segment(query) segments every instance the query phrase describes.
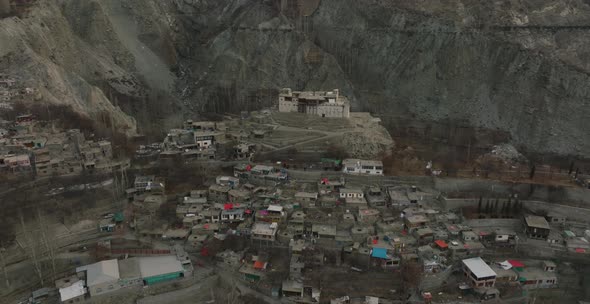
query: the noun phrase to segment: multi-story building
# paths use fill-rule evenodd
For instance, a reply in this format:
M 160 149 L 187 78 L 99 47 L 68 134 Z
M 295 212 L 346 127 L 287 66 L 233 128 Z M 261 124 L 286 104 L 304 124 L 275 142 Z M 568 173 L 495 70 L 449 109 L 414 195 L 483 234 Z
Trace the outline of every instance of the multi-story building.
M 279 96 L 279 112 L 297 112 L 324 117 L 339 118 L 350 118 L 350 103 L 347 97 L 339 94 L 339 90 L 337 89 L 326 92 L 302 91 L 293 91 L 289 88 L 285 88 L 280 91 Z
M 380 161 L 369 160 L 353 159 L 346 159 L 342 161 L 343 167 L 343 172 L 349 174 L 358 174 L 379 175 L 383 175 L 383 163 Z
M 545 218 L 541 216 L 526 215 L 525 218 L 525 231 L 528 237 L 538 239 L 547 239 L 550 233 L 550 228 L 549 224 Z
M 468 279 L 470 284 L 475 288 L 479 288 L 494 287 L 497 275 L 492 268 L 488 265 L 479 257 L 462 260 L 462 267 L 464 274 Z
M 276 223 L 256 222 L 252 228 L 251 233 L 251 238 L 255 240 L 267 241 L 274 242 L 276 239 L 276 235 L 278 227 L 278 224 Z

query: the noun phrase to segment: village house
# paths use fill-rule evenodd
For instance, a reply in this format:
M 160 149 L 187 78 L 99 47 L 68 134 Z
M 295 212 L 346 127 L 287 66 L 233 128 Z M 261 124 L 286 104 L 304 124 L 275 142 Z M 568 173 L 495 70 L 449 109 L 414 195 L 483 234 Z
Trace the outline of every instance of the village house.
M 357 188 L 340 188 L 339 191 L 339 195 L 340 199 L 346 202 L 347 206 L 356 207 L 363 207 L 367 205 L 367 203 L 364 197 L 364 194 L 362 190 Z
M 387 190 L 387 194 L 389 198 L 390 205 L 393 207 L 399 208 L 403 208 L 410 205 L 410 202 L 405 190 L 401 188 L 397 187 L 389 187 Z
M 134 183 L 135 192 L 139 194 L 146 192 L 164 192 L 162 191 L 158 191 L 164 189 L 164 184 L 162 180 L 157 179 L 155 175 L 150 175 L 146 176 L 136 176 Z
M 346 183 L 345 182 L 343 178 L 336 180 L 332 180 L 328 178 L 322 178 L 320 180 L 317 184 L 319 193 L 323 195 L 339 191 L 339 189 L 344 187 Z
M 198 224 L 192 227 L 190 232 L 194 235 L 213 235 L 218 232 L 219 232 L 220 226 L 218 223 L 205 223 L 201 224 Z
M 357 174 L 378 175 L 383 175 L 383 163 L 380 161 L 371 160 L 351 159 L 346 159 L 342 161 L 343 167 L 343 172 L 347 174 Z
M 204 222 L 209 223 L 218 223 L 220 220 L 220 210 L 210 209 L 206 210 L 204 210 L 199 212 L 199 215 L 203 217 Z
M 478 236 L 475 232 L 471 231 L 462 231 L 461 234 L 462 239 L 464 242 L 468 242 L 477 241 L 479 240 Z
M 238 189 L 232 189 L 228 192 L 229 200 L 230 202 L 234 203 L 243 204 L 249 202 L 251 199 L 251 192 L 246 190 Z
M 358 221 L 362 223 L 369 224 L 373 224 L 377 222 L 379 220 L 380 214 L 379 210 L 375 209 L 363 208 L 359 208 L 358 213 Z
M 324 117 L 337 118 L 350 118 L 350 103 L 347 97 L 340 95 L 338 89 L 326 92 L 302 91 L 293 91 L 289 88 L 283 88 L 279 94 L 279 112 L 297 112 Z
M 207 196 L 191 196 L 193 195 L 186 197 L 188 196 L 183 197 L 181 204 L 186 205 L 197 205 L 202 206 L 206 204 L 207 204 Z
M 228 186 L 223 186 L 215 184 L 216 185 L 211 185 L 208 190 L 209 195 L 208 198 L 211 201 L 224 203 L 228 201 L 229 197 L 229 191 L 232 189 Z
M 295 202 L 301 204 L 304 208 L 315 207 L 318 199 L 318 193 L 314 192 L 315 193 L 309 192 L 296 192 L 294 196 Z
M 252 228 L 251 233 L 251 238 L 254 240 L 274 242 L 276 240 L 276 236 L 278 228 L 278 224 L 276 223 L 256 222 Z
M 462 268 L 465 276 L 469 281 L 470 284 L 475 288 L 479 288 L 494 287 L 496 280 L 496 273 L 492 270 L 490 266 L 485 263 L 480 257 L 473 258 L 462 260 Z
M 423 227 L 429 222 L 427 218 L 423 215 L 413 215 L 411 216 L 405 216 L 404 219 L 405 228 L 409 230 L 410 232 L 418 228 Z
M 25 154 L 21 154 L 15 155 L 10 155 L 0 156 L 0 169 L 12 173 L 22 173 L 31 172 L 32 168 L 30 159 L 29 155 Z
M 422 228 L 414 229 L 413 234 L 416 239 L 418 244 L 422 245 L 425 244 L 429 244 L 433 242 L 434 238 L 434 233 L 432 229 L 428 227 L 424 227 Z
M 496 273 L 496 284 L 500 284 L 501 283 L 503 284 L 512 282 L 516 282 L 518 279 L 518 274 L 513 268 L 509 268 L 504 265 L 507 262 L 503 262 L 501 263 L 494 263 L 489 266 L 493 269 L 492 270 Z
M 233 155 L 235 159 L 246 159 L 250 158 L 253 154 L 255 150 L 256 145 L 253 144 L 241 143 L 233 147 L 234 151 L 234 155 Z
M 217 176 L 216 179 L 216 184 L 222 186 L 228 186 L 233 189 L 235 189 L 238 187 L 239 187 L 240 182 L 239 178 L 238 178 L 231 176 Z
M 285 213 L 282 206 L 278 205 L 269 205 L 266 209 L 262 209 L 257 211 L 255 215 L 256 215 L 256 221 L 269 222 L 276 223 L 281 222 L 284 218 L 286 214 Z
M 375 208 L 386 208 L 387 206 L 387 197 L 379 187 L 371 187 L 367 190 L 366 197 L 367 201 L 370 207 Z
M 556 212 L 549 212 L 546 218 L 549 223 L 552 224 L 562 225 L 565 224 L 567 217 L 564 215 L 560 214 Z
M 244 220 L 245 209 L 229 209 L 227 210 L 222 210 L 221 213 L 221 222 L 227 223 L 230 222 L 240 222 Z
M 550 233 L 550 228 L 549 224 L 545 218 L 541 216 L 527 215 L 525 218 L 525 232 L 528 237 L 536 239 L 547 239 Z
M 316 238 L 333 239 L 335 239 L 336 235 L 336 226 L 334 225 L 320 224 L 313 224 L 312 227 L 312 236 Z
M 527 267 L 518 272 L 519 274 L 519 280 L 522 284 L 523 289 L 549 288 L 553 288 L 557 287 L 557 281 L 558 283 L 557 275 L 554 268 L 550 271 L 539 268 L 533 267 Z

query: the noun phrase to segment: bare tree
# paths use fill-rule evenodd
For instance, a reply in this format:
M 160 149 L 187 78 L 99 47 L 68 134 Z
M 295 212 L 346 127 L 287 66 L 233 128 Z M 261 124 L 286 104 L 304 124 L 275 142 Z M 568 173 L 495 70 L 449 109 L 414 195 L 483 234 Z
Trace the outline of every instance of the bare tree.
M 422 269 L 418 263 L 414 262 L 408 262 L 403 264 L 401 269 L 403 289 L 407 291 L 418 288 L 421 282 L 422 278 Z
M 55 239 L 51 233 L 49 235 L 47 232 L 47 228 L 48 228 L 43 216 L 42 216 L 39 208 L 37 208 L 37 218 L 42 239 L 46 252 L 48 253 L 51 264 L 52 269 L 53 279 L 55 279 L 57 274 L 55 260 L 56 260 L 55 251 Z
M 228 282 L 224 280 L 220 277 L 217 278 L 218 282 L 216 285 L 220 287 L 215 289 L 215 293 L 212 292 L 213 301 L 216 303 L 239 304 L 244 303 L 240 299 L 240 294 L 236 286 L 235 282 Z
M 41 262 L 37 249 L 38 242 L 33 237 L 33 235 L 30 230 L 25 223 L 24 217 L 21 209 L 19 209 L 19 215 L 20 219 L 21 227 L 23 231 L 23 236 L 26 243 L 24 249 L 28 251 L 28 256 L 32 261 L 35 272 L 39 278 L 41 285 L 44 285 L 44 282 Z

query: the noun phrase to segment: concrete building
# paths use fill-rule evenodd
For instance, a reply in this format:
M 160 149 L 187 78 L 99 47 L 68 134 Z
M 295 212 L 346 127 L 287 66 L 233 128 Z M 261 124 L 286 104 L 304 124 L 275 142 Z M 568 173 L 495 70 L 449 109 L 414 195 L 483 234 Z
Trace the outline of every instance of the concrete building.
M 100 295 L 120 289 L 119 280 L 120 279 L 118 263 L 116 259 L 107 260 L 84 266 L 79 267 L 76 269 L 76 273 L 85 272 L 86 278 L 85 286 L 87 287 L 88 293 L 92 296 Z
M 251 231 L 251 237 L 253 240 L 257 240 L 274 242 L 276 239 L 276 235 L 278 228 L 278 224 L 276 223 L 256 222 Z
M 222 210 L 221 213 L 221 222 L 225 223 L 232 222 L 240 222 L 244 220 L 245 209 L 230 209 L 228 210 Z
M 241 204 L 246 203 L 250 201 L 252 197 L 250 191 L 239 189 L 233 189 L 228 192 L 229 201 L 233 203 L 236 203 Z
M 164 256 L 142 257 L 138 258 L 138 262 L 141 275 L 144 285 L 152 285 L 157 283 L 169 281 L 184 277 L 184 269 L 181 263 L 176 256 L 171 255 L 169 256 Z
M 334 239 L 336 237 L 337 231 L 336 226 L 334 225 L 322 224 L 313 224 L 312 227 L 312 236 L 316 237 L 317 238 Z
M 547 288 L 552 288 L 557 287 L 557 283 L 558 281 L 556 273 L 553 271 L 544 271 L 543 269 L 535 268 L 526 268 L 519 272 L 519 280 L 522 284 L 522 288 L 526 289 Z
M 526 215 L 525 218 L 525 231 L 528 237 L 538 239 L 547 239 L 550 233 L 550 228 L 549 224 L 545 218 L 541 216 Z
M 228 201 L 229 197 L 229 191 L 232 189 L 228 186 L 223 186 L 215 184 L 216 185 L 211 185 L 208 190 L 209 195 L 208 199 L 215 202 L 219 202 L 224 203 Z
M 68 304 L 75 303 L 79 303 L 85 301 L 85 298 L 87 291 L 85 287 L 84 280 L 80 279 L 77 275 L 73 275 L 68 277 L 57 280 L 55 282 L 56 287 L 58 290 L 60 298 L 60 302 Z
M 470 284 L 475 288 L 481 288 L 494 287 L 497 275 L 492 268 L 483 261 L 480 257 L 473 258 L 462 260 L 463 271 L 466 278 L 468 278 Z
M 350 103 L 347 97 L 340 95 L 338 89 L 326 92 L 302 91 L 293 91 L 289 88 L 285 88 L 280 91 L 279 96 L 279 112 L 297 112 L 324 117 L 337 118 L 350 118 Z
M 302 206 L 307 208 L 310 207 L 315 207 L 318 199 L 318 193 L 316 192 L 299 192 L 295 193 L 294 198 L 296 202 L 301 204 Z
M 380 161 L 371 160 L 351 159 L 346 159 L 342 161 L 343 167 L 343 172 L 347 174 L 357 174 L 378 175 L 383 175 L 383 163 Z

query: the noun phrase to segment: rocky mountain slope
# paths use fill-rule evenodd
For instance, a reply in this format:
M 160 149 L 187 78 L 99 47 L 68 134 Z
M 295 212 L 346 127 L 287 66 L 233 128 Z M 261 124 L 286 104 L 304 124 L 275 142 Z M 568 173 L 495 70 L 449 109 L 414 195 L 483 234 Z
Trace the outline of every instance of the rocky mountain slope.
M 196 64 L 194 70 L 203 70 L 206 63 L 208 70 L 198 78 L 196 96 L 205 102 L 205 109 L 220 110 L 248 105 L 248 97 L 256 96 L 256 89 L 289 86 L 304 89 L 339 87 L 354 98 L 356 109 L 367 110 L 385 117 L 411 117 L 428 121 L 454 121 L 486 129 L 508 131 L 514 144 L 530 151 L 589 156 L 590 149 L 590 131 L 583 122 L 589 116 L 588 99 L 588 74 L 584 69 L 564 60 L 564 53 L 553 54 L 550 47 L 541 47 L 543 31 L 529 33 L 527 41 L 520 39 L 524 32 L 492 27 L 501 24 L 503 16 L 489 17 L 487 27 L 464 16 L 458 20 L 453 12 L 457 6 L 480 7 L 480 11 L 463 13 L 477 20 L 478 14 L 486 11 L 486 5 L 478 1 L 420 1 L 415 3 L 438 3 L 437 10 L 426 7 L 408 7 L 407 1 L 383 1 L 323 0 L 311 15 L 304 17 L 300 10 L 285 9 L 285 0 L 282 7 L 271 1 L 199 1 L 182 4 L 180 9 L 191 13 L 208 12 L 197 17 L 183 18 L 192 28 L 192 32 L 206 41 L 193 40 L 197 54 L 204 54 L 204 64 Z M 561 12 L 547 9 L 544 18 L 537 8 L 531 19 L 543 24 L 561 25 L 558 21 L 565 18 Z M 577 15 L 588 16 L 588 5 L 579 2 L 578 7 L 585 10 Z M 319 61 L 308 60 L 310 49 L 316 51 Z M 227 99 L 212 90 L 229 91 Z M 509 8 L 495 10 L 510 14 L 510 3 L 505 1 Z M 515 7 L 523 19 L 526 9 Z M 203 16 L 214 16 L 214 21 Z M 536 46 L 527 45 L 532 40 Z
M 316 89 L 339 88 L 353 100 L 353 108 L 378 114 L 394 133 L 399 123 L 409 120 L 465 126 L 506 133 L 514 145 L 530 152 L 590 157 L 590 127 L 584 122 L 590 116 L 588 74 L 589 70 L 587 27 L 590 5 L 581 0 L 563 2 L 524 0 L 485 1 L 469 0 L 406 1 L 392 0 L 179 0 L 172 1 L 134 0 L 40 1 L 29 16 L 20 20 L 14 18 L 1 20 L 0 41 L 18 40 L 18 43 L 0 44 L 0 64 L 16 73 L 29 74 L 13 64 L 33 57 L 49 74 L 74 78 L 79 82 L 63 84 L 69 89 L 57 90 L 50 84 L 52 95 L 59 95 L 54 102 L 70 102 L 90 115 L 102 107 L 111 111 L 120 125 L 133 124 L 130 116 L 137 118 L 142 131 L 175 124 L 185 116 L 252 109 L 273 105 L 277 88 Z M 90 88 L 99 97 L 68 100 L 67 96 L 79 96 Z M 33 74 L 29 79 L 47 78 Z

